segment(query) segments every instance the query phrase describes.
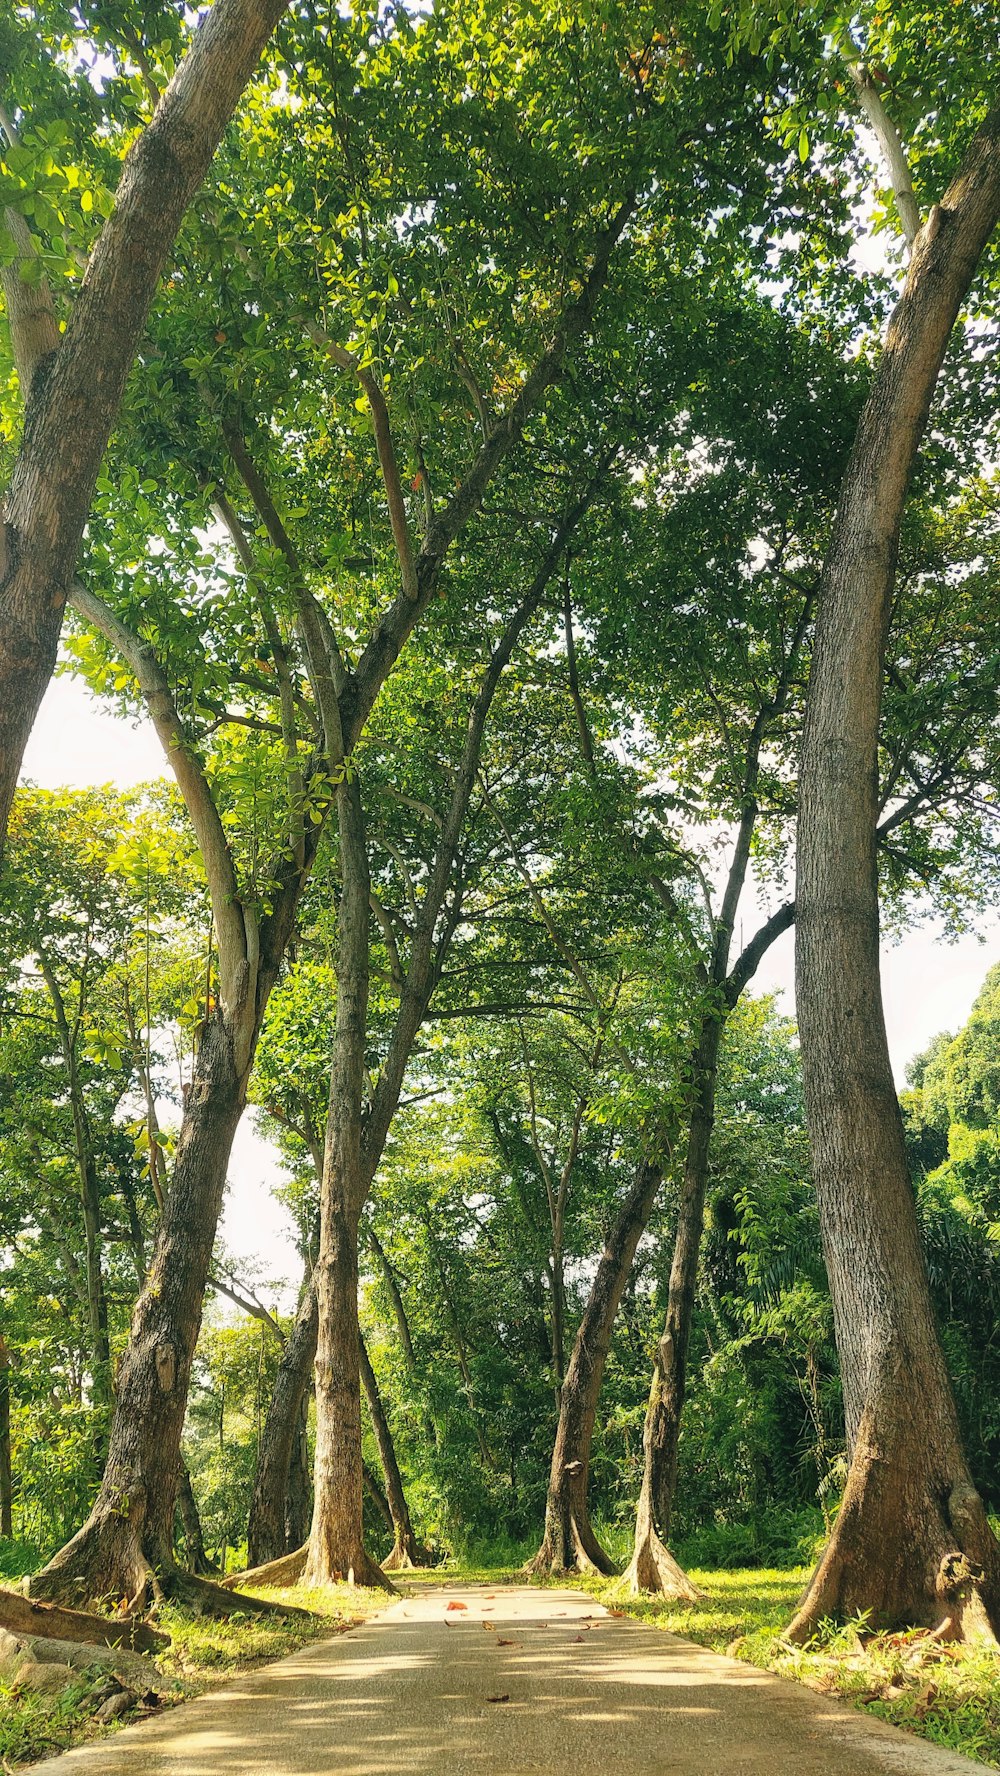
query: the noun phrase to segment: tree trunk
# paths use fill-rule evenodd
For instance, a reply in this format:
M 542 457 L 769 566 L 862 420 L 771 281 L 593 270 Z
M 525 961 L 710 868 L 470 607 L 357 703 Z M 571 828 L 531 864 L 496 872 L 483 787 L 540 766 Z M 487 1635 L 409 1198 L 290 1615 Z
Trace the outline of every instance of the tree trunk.
M 626 1576 L 631 1592 L 654 1591 L 666 1596 L 690 1600 L 700 1595 L 667 1550 L 687 1371 L 687 1357 L 694 1306 L 703 1226 L 723 1019 L 719 1012 L 704 1017 L 694 1061 L 694 1100 L 682 1182 L 664 1328 L 656 1350 L 644 1431 L 644 1473 L 637 1513 L 634 1550 Z
M 356 776 L 345 774 L 337 792 L 342 888 L 338 913 L 337 1002 L 320 1205 L 320 1251 L 314 1274 L 318 1311 L 318 1335 L 315 1365 L 316 1431 L 314 1502 L 305 1583 L 323 1585 L 338 1581 L 393 1588 L 364 1548 L 358 1306 L 358 1238 L 360 1217 L 370 1181 L 362 1161 L 362 1106 L 364 1102 L 369 966 L 370 883 L 362 805 Z
M 359 1334 L 357 1306 L 357 1220 L 334 1187 L 329 1189 L 324 1210 L 323 1244 L 316 1272 L 319 1330 L 315 1367 L 316 1379 L 317 1421 L 313 1519 L 304 1582 L 316 1586 L 342 1581 L 391 1589 L 378 1566 L 365 1551 L 363 1533 Z
M 363 1486 L 376 1508 L 390 1534 L 394 1534 L 394 1526 L 392 1514 L 387 1498 L 377 1476 L 367 1463 L 363 1463 L 362 1472 Z
M 199 1512 L 191 1481 L 190 1473 L 183 1459 L 179 1466 L 178 1478 L 177 1505 L 185 1546 L 185 1562 L 188 1573 L 203 1576 L 213 1573 L 215 1569 L 207 1554 Z
M 797 999 L 814 1176 L 841 1364 L 851 1465 L 834 1533 L 789 1632 L 807 1638 L 822 1617 L 868 1612 L 873 1625 L 948 1622 L 955 1637 L 986 1636 L 1000 1628 L 1000 1553 L 963 1455 L 954 1403 L 933 1317 L 886 1038 L 879 975 L 879 920 L 875 840 L 881 684 L 901 518 L 906 491 L 949 335 L 1000 211 L 1000 112 L 993 112 L 974 139 L 964 168 L 920 233 L 847 469 L 823 577 L 799 780 Z
M 313 1503 L 312 1479 L 309 1460 L 308 1439 L 308 1414 L 310 1391 L 308 1382 L 301 1401 L 292 1444 L 285 1504 L 285 1551 L 291 1552 L 303 1546 L 309 1534 Z
M 172 1566 L 173 1524 L 181 1440 L 192 1361 L 200 1326 L 203 1299 L 232 1144 L 243 1107 L 245 1078 L 237 1072 L 231 1033 L 221 1012 L 207 1022 L 183 1119 L 170 1188 L 159 1227 L 149 1277 L 134 1310 L 130 1338 L 118 1376 L 116 1404 L 104 1477 L 88 1521 L 32 1582 L 33 1596 L 81 1602 L 107 1596 L 140 1597 L 159 1570 L 166 1575 Z
M 417 1541 L 412 1525 L 389 1423 L 363 1338 L 359 1336 L 359 1358 L 361 1378 L 368 1404 L 385 1479 L 386 1497 L 390 1512 L 394 1540 L 392 1551 L 383 1565 L 387 1572 L 428 1565 L 427 1552 Z
M 587 1504 L 588 1469 L 598 1400 L 615 1317 L 640 1238 L 648 1222 L 662 1178 L 662 1167 L 653 1161 L 643 1160 L 601 1257 L 565 1375 L 550 1474 L 543 1542 L 528 1569 L 538 1574 L 572 1569 L 610 1574 L 616 1570 L 591 1530 Z
M 10 1359 L 8 1346 L 0 1333 L 0 1537 L 9 1539 L 13 1536 L 12 1517 L 13 1491 L 10 1422 Z
M 112 214 L 101 231 L 64 335 L 59 334 L 45 279 L 22 280 L 20 265 L 36 255 L 25 225 L 14 235 L 22 251 L 2 273 L 9 327 L 25 405 L 24 437 L 0 518 L 0 852 L 24 749 L 54 665 L 65 604 L 101 460 L 118 415 L 128 372 L 165 262 L 189 202 L 200 185 L 228 121 L 288 0 L 220 0 L 206 15 L 152 119 L 126 156 Z
M 290 1512 L 290 1481 L 293 1462 L 300 1439 L 301 1418 L 316 1352 L 318 1311 L 315 1287 L 311 1278 L 300 1301 L 297 1316 L 280 1358 L 260 1442 L 248 1526 L 248 1566 L 254 1568 L 283 1556 L 304 1544 L 308 1531 L 308 1521 L 301 1525 L 300 1482 L 294 1512 Z M 302 1531 L 289 1546 L 290 1515 Z

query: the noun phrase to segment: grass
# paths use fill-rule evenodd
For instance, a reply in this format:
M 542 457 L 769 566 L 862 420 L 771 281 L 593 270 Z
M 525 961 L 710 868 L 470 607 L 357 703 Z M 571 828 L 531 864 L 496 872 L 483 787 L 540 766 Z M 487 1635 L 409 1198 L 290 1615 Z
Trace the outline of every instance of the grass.
M 808 1576 L 808 1567 L 692 1570 L 690 1575 L 705 1595 L 701 1603 L 678 1605 L 655 1599 L 623 1597 L 618 1581 L 599 1579 L 574 1581 L 601 1601 L 634 1617 L 840 1698 L 941 1745 L 1000 1769 L 1000 1659 L 995 1653 L 940 1645 L 924 1635 L 868 1634 L 862 1620 L 839 1628 L 829 1625 L 806 1648 L 794 1648 L 780 1638 Z M 316 1638 L 346 1629 L 385 1605 L 384 1594 L 340 1586 L 321 1591 L 295 1589 L 256 1594 L 314 1612 L 312 1621 L 241 1616 L 222 1622 L 165 1608 L 161 1623 L 172 1635 L 171 1649 L 159 1659 L 168 1704 L 189 1699 L 239 1673 L 282 1657 Z M 96 1726 L 92 1719 L 98 1676 L 83 1674 L 56 1698 L 0 1688 L 0 1763 L 5 1771 L 115 1729 Z M 527 1583 L 519 1567 L 481 1564 L 450 1562 L 426 1572 L 405 1574 L 406 1585 Z
M 339 1586 L 313 1591 L 300 1586 L 279 1591 L 250 1593 L 271 1602 L 284 1603 L 313 1612 L 311 1621 L 296 1617 L 265 1618 L 242 1614 L 223 1620 L 197 1616 L 166 1605 L 157 1621 L 171 1636 L 171 1647 L 156 1659 L 164 1680 L 157 1688 L 162 1707 L 191 1699 L 239 1674 L 281 1658 L 312 1641 L 352 1627 L 385 1604 L 384 1593 Z M 107 1672 L 95 1670 L 75 1674 L 72 1683 L 55 1695 L 44 1695 L 0 1681 L 0 1767 L 5 1773 L 72 1746 L 104 1736 L 154 1711 L 140 1705 L 117 1722 L 105 1727 L 93 1719 Z
M 706 1596 L 697 1604 L 674 1604 L 658 1599 L 623 1597 L 619 1581 L 599 1579 L 577 1581 L 599 1600 L 636 1618 L 834 1696 L 933 1742 L 1000 1769 L 1000 1658 L 995 1652 L 937 1643 L 926 1634 L 869 1634 L 862 1618 L 845 1626 L 828 1625 L 804 1648 L 793 1647 L 781 1638 L 808 1577 L 809 1568 L 691 1571 L 690 1576 Z

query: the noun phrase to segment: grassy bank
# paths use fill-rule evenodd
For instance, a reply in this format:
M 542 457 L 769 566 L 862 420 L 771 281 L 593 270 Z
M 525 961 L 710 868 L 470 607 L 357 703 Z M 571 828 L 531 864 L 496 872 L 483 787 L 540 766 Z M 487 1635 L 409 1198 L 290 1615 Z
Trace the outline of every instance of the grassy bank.
M 106 1695 L 107 1675 L 102 1669 L 75 1673 L 71 1682 L 55 1694 L 44 1694 L 0 1681 L 0 1767 L 6 1773 L 81 1743 L 102 1737 L 162 1709 L 187 1700 L 238 1675 L 285 1656 L 312 1641 L 348 1629 L 385 1604 L 384 1594 L 337 1586 L 324 1591 L 308 1591 L 301 1587 L 258 1594 L 270 1602 L 284 1602 L 312 1612 L 312 1619 L 239 1615 L 221 1621 L 165 1607 L 157 1621 L 171 1636 L 171 1647 L 156 1660 L 163 1679 L 155 1685 L 156 1705 L 137 1700 L 118 1720 L 105 1726 L 94 1718 Z
M 794 1648 L 780 1638 L 808 1576 L 808 1568 L 771 1570 L 692 1571 L 690 1575 L 706 1597 L 692 1606 L 623 1597 L 617 1581 L 594 1580 L 585 1587 L 601 1600 L 639 1619 L 837 1697 L 941 1745 L 1000 1769 L 1000 1655 L 986 1651 L 941 1645 L 924 1634 L 868 1634 L 863 1621 L 828 1629 L 804 1648 Z

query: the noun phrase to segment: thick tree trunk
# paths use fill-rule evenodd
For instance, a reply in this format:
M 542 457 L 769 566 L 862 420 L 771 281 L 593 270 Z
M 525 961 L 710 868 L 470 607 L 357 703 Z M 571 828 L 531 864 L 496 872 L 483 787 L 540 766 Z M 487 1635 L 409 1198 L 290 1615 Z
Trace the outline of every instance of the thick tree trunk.
M 177 1507 L 184 1539 L 185 1565 L 188 1572 L 195 1575 L 204 1576 L 211 1574 L 216 1570 L 206 1551 L 200 1515 L 193 1489 L 189 1470 L 183 1460 L 179 1464 L 177 1499 Z
M 895 312 L 843 485 L 823 580 L 799 782 L 797 997 L 814 1174 L 842 1373 L 851 1466 L 834 1533 L 789 1632 L 806 1638 L 822 1617 L 868 1612 L 875 1625 L 948 1622 L 955 1636 L 982 1636 L 1000 1628 L 1000 1551 L 965 1463 L 951 1390 L 935 1328 L 886 1039 L 879 977 L 879 923 L 875 844 L 878 736 L 882 677 L 900 524 L 907 487 L 947 342 L 986 242 L 1000 217 L 1000 111 L 974 137 L 965 167 L 918 236 L 903 296 Z
M 644 1473 L 637 1514 L 633 1556 L 625 1576 L 633 1593 L 647 1590 L 689 1600 L 700 1595 L 667 1550 L 687 1371 L 687 1357 L 694 1306 L 703 1226 L 723 1019 L 717 1012 L 704 1018 L 694 1059 L 694 1098 L 680 1198 L 664 1328 L 654 1356 L 653 1374 L 644 1429 Z
M 289 1523 L 290 1481 L 293 1459 L 299 1440 L 303 1404 L 306 1399 L 316 1351 L 318 1311 L 315 1287 L 311 1279 L 302 1297 L 296 1319 L 282 1352 L 261 1437 L 248 1525 L 248 1564 L 252 1569 L 279 1558 L 304 1544 L 308 1531 L 308 1522 L 300 1524 L 301 1506 L 297 1498 L 294 1525 Z M 302 1531 L 289 1546 L 289 1534 L 298 1526 Z
M 356 777 L 345 775 L 337 791 L 342 890 L 338 916 L 337 1003 L 321 1194 L 319 1255 L 314 1274 L 318 1311 L 318 1337 L 315 1363 L 316 1431 L 314 1502 L 305 1581 L 320 1586 L 339 1581 L 393 1588 L 364 1548 L 358 1304 L 358 1238 L 360 1217 L 370 1182 L 362 1160 L 362 1107 L 364 1100 L 369 974 L 370 883 L 361 799 Z
M 130 1339 L 118 1376 L 116 1406 L 103 1481 L 86 1524 L 31 1583 L 33 1596 L 77 1602 L 111 1596 L 141 1597 L 158 1571 L 167 1574 L 172 1566 L 173 1522 L 181 1440 L 192 1360 L 200 1326 L 203 1299 L 233 1140 L 243 1107 L 245 1078 L 237 1072 L 231 1035 L 223 1016 L 217 1013 L 207 1024 L 185 1110 L 170 1186 L 159 1227 L 149 1277 L 134 1310 Z
M 357 1220 L 335 1189 L 328 1189 L 324 1215 L 323 1243 L 316 1271 L 319 1335 L 315 1365 L 317 1410 L 314 1505 L 305 1583 L 319 1585 L 341 1582 L 390 1588 L 379 1567 L 365 1551 L 363 1533 L 359 1333 L 357 1306 Z
M 10 1420 L 10 1359 L 8 1346 L 0 1333 L 0 1537 L 10 1539 L 13 1534 L 12 1516 L 13 1490 Z
M 642 1232 L 646 1228 L 662 1178 L 662 1166 L 646 1159 L 639 1164 L 634 1181 L 600 1259 L 583 1318 L 578 1329 L 564 1379 L 548 1489 L 544 1539 L 529 1569 L 539 1574 L 572 1569 L 610 1574 L 616 1569 L 597 1541 L 590 1526 L 587 1502 L 589 1460 L 600 1389 L 615 1317 Z
M 361 1378 L 368 1404 L 385 1480 L 386 1492 L 394 1538 L 392 1551 L 383 1565 L 387 1572 L 428 1565 L 427 1552 L 418 1542 L 413 1529 L 389 1423 L 363 1338 L 359 1337 L 359 1358 Z

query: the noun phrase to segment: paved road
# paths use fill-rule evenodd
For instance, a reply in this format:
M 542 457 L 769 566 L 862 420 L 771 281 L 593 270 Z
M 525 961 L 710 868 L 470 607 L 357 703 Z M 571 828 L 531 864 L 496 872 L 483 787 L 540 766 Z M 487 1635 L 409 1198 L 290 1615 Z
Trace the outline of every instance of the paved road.
M 785 1776 L 963 1776 L 986 1769 L 793 1684 L 650 1628 L 612 1617 L 580 1593 L 553 1590 L 422 1587 L 351 1634 L 314 1645 L 229 1687 L 87 1747 L 32 1767 L 32 1776 L 443 1776 Z

